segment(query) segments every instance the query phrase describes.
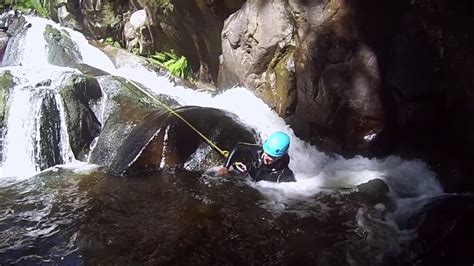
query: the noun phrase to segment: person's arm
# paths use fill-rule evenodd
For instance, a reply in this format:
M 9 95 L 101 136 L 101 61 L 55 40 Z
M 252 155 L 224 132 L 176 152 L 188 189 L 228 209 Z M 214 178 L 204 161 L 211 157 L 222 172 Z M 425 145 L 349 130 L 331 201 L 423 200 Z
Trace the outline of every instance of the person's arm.
M 251 154 L 253 153 L 257 153 L 260 148 L 260 145 L 256 144 L 246 143 L 242 142 L 238 142 L 237 144 L 230 154 L 224 166 L 224 167 L 228 168 L 234 163 L 237 161 L 239 152 L 240 153 L 247 153 Z
M 277 178 L 276 182 L 295 182 L 296 180 L 293 171 L 288 167 L 284 167 L 280 172 Z

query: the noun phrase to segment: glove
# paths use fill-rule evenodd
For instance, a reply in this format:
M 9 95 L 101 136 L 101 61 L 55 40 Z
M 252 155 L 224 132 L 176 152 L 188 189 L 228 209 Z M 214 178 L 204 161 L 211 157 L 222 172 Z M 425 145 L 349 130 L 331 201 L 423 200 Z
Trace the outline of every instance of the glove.
M 234 165 L 235 169 L 241 173 L 245 173 L 247 172 L 247 168 L 246 165 L 241 162 L 236 162 L 232 165 Z

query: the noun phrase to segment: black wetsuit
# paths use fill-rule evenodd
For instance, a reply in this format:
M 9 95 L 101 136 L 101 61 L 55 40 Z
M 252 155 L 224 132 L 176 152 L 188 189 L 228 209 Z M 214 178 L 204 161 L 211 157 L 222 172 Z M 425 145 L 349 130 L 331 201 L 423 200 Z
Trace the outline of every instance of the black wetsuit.
M 247 171 L 254 180 L 257 181 L 263 180 L 275 182 L 291 182 L 296 181 L 292 170 L 288 167 L 290 159 L 287 153 L 282 157 L 278 159 L 273 163 L 269 165 L 264 164 L 262 158 L 263 150 L 261 145 L 239 142 L 229 156 L 225 165 L 228 168 L 236 162 L 239 161 L 245 164 L 247 168 Z

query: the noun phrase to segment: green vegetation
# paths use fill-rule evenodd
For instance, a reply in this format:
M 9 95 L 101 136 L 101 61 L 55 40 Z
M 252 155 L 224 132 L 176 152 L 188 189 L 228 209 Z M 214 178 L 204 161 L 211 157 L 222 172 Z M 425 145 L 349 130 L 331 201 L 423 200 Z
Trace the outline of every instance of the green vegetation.
M 30 10 L 34 10 L 37 15 L 44 17 L 49 17 L 49 11 L 47 7 L 49 4 L 49 0 L 4 0 L 4 4 L 0 4 L 0 8 L 4 8 L 9 7 L 15 10 L 21 11 L 24 12 L 29 12 Z
M 180 78 L 192 80 L 193 78 L 192 72 L 187 60 L 184 56 L 179 56 L 171 52 L 156 52 L 155 54 L 150 56 L 149 59 L 150 62 L 158 66 L 165 68 L 170 71 L 171 74 Z
M 165 16 L 174 11 L 174 6 L 171 2 L 170 0 L 151 0 L 151 3 L 156 6 L 162 11 Z
M 112 37 L 108 37 L 104 39 L 99 39 L 98 41 L 102 43 L 110 45 L 117 48 L 122 48 L 122 47 L 119 41 L 116 40 Z

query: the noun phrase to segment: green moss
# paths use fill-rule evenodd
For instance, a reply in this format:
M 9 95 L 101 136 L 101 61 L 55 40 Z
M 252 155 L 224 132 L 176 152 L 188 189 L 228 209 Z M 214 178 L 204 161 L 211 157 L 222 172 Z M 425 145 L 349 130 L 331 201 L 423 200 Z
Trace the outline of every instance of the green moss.
M 24 12 L 29 12 L 30 10 L 34 10 L 37 15 L 44 17 L 49 17 L 49 11 L 47 7 L 49 5 L 49 1 L 47 0 L 5 0 L 5 4 L 2 4 L 6 7 L 8 5 L 15 10 L 18 10 Z
M 117 48 L 122 48 L 120 42 L 116 40 L 112 37 L 108 37 L 104 39 L 99 39 L 99 42 L 110 45 Z
M 155 54 L 150 56 L 149 59 L 150 62 L 160 67 L 167 69 L 173 75 L 185 79 L 191 80 L 193 77 L 192 72 L 187 60 L 184 56 L 179 56 L 171 52 L 156 52 Z
M 151 4 L 154 6 L 158 7 L 162 12 L 164 15 L 168 15 L 169 13 L 173 12 L 174 8 L 174 6 L 171 2 L 170 0 L 151 0 Z
M 6 112 L 10 91 L 14 84 L 13 79 L 13 77 L 9 71 L 5 71 L 7 72 L 0 73 L 0 126 L 3 126 Z
M 262 92 L 263 99 L 275 107 L 275 111 L 279 114 L 283 116 L 287 113 L 293 103 L 292 94 L 294 91 L 294 74 L 292 70 L 288 69 L 288 65 L 293 58 L 294 48 L 290 48 L 282 52 L 278 53 L 271 62 L 266 76 L 266 83 Z

